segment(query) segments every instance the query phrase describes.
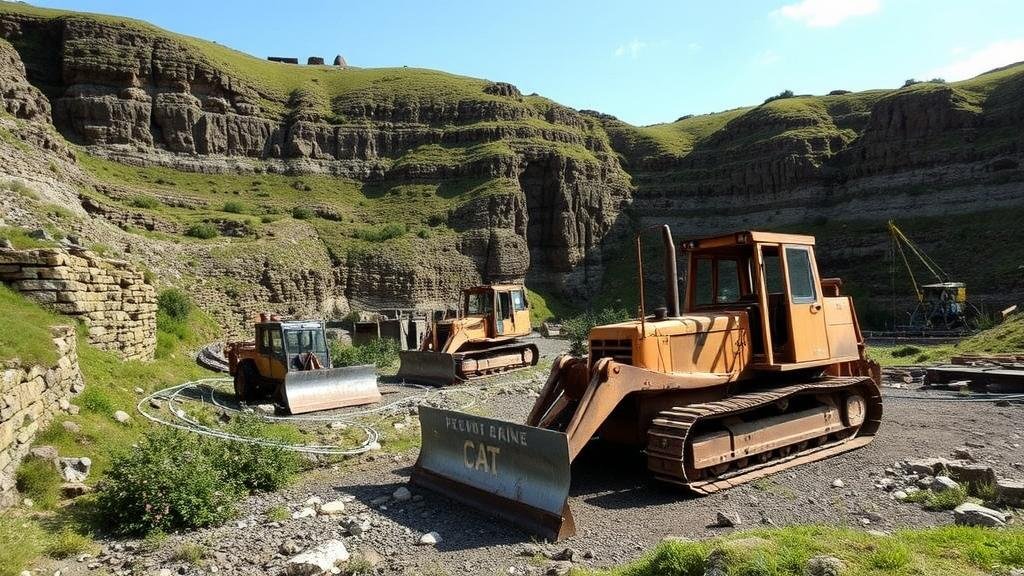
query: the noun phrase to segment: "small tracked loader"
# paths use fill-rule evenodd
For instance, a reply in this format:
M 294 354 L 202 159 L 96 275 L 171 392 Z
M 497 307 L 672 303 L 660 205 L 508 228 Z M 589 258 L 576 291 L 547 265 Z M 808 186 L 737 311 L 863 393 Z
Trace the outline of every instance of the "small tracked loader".
M 668 226 L 664 226 L 666 305 L 650 315 L 645 312 L 641 236 L 637 237 L 640 312 L 636 320 L 595 327 L 589 332 L 589 356 L 556 358 L 548 379 L 524 425 L 425 407 L 419 409 L 423 445 L 410 481 L 499 516 L 553 541 L 574 534 L 575 525 L 568 503 L 571 464 L 593 437 L 644 450 L 648 469 L 655 479 L 707 494 L 866 445 L 878 430 L 882 414 L 879 366 L 868 360 L 851 297 L 841 295 L 839 279 L 820 279 L 814 255 L 814 237 L 750 231 L 683 242 L 680 251 L 688 257 L 684 297 L 680 307 L 676 247 Z
M 528 367 L 537 364 L 539 354 L 535 345 L 518 341 L 531 333 L 530 309 L 524 285 L 487 285 L 465 289 L 458 317 L 434 321 L 418 350 L 402 351 L 400 355 L 400 366 L 397 377 L 407 381 L 441 386 L 453 384 L 474 378 Z
M 374 403 L 382 398 L 377 386 L 376 367 L 372 365 L 332 368 L 330 355 L 327 348 L 323 321 L 283 321 L 278 317 L 264 314 L 255 325 L 255 341 L 229 343 L 226 348 L 230 373 L 234 379 L 234 391 L 239 401 L 274 401 L 284 405 L 293 414 Z

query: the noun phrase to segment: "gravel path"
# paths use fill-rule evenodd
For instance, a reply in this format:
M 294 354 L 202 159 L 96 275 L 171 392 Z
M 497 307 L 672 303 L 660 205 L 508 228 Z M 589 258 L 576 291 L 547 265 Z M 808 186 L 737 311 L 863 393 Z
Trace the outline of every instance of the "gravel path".
M 884 422 L 876 440 L 863 449 L 791 470 L 723 493 L 699 498 L 648 479 L 641 454 L 591 445 L 574 464 L 570 503 L 579 533 L 549 550 L 573 549 L 580 565 L 598 567 L 630 561 L 667 536 L 703 538 L 752 527 L 809 523 L 837 524 L 886 531 L 900 528 L 952 523 L 951 512 L 925 512 L 919 505 L 895 501 L 892 494 L 874 485 L 902 460 L 949 456 L 952 449 L 968 445 L 973 456 L 994 468 L 1001 477 L 1024 478 L 1023 404 L 1002 407 L 989 403 L 940 402 L 898 398 L 908 390 L 886 390 Z M 165 567 L 176 573 L 281 574 L 288 555 L 280 550 L 284 542 L 303 549 L 332 538 L 342 539 L 350 551 L 364 549 L 378 563 L 378 574 L 543 574 L 546 560 L 530 556 L 536 552 L 533 536 L 434 494 L 413 488 L 411 500 L 379 502 L 406 485 L 416 450 L 400 454 L 372 453 L 337 468 L 316 470 L 285 491 L 252 497 L 243 505 L 244 517 L 223 527 L 173 536 L 156 550 L 143 552 L 132 543 L 106 543 L 107 567 L 116 573 L 121 562 L 152 574 Z M 511 393 L 495 393 L 481 400 L 490 415 L 521 422 L 532 403 L 532 395 L 522 392 L 539 386 L 540 374 L 533 374 Z M 300 510 L 309 497 L 347 500 L 343 515 L 271 521 L 265 515 L 271 508 L 285 506 L 292 512 Z M 199 568 L 172 558 L 184 543 L 196 543 L 209 553 Z M 736 528 L 714 528 L 717 512 L 737 513 L 743 522 Z M 370 525 L 362 536 L 350 536 L 341 526 L 347 516 Z M 89 558 L 79 563 L 73 559 L 62 568 L 62 574 L 88 573 Z M 442 541 L 433 546 L 416 545 L 420 537 L 427 532 L 437 532 Z

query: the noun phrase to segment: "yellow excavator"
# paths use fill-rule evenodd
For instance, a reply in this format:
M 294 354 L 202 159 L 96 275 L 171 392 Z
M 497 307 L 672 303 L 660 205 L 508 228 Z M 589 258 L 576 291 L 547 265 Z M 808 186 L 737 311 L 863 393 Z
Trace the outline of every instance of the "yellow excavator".
M 403 380 L 441 386 L 458 383 L 473 378 L 524 368 L 536 364 L 539 357 L 536 345 L 519 341 L 531 333 L 530 307 L 524 285 L 509 284 L 476 286 L 463 290 L 461 306 L 457 317 L 434 321 L 418 350 L 400 352 L 400 366 L 397 377 Z
M 558 357 L 525 425 L 426 407 L 419 409 L 423 445 L 410 482 L 490 512 L 553 541 L 573 534 L 576 528 L 568 503 L 571 463 L 592 439 L 633 446 L 646 452 L 648 470 L 656 479 L 707 494 L 866 445 L 878 430 L 882 414 L 879 366 L 868 360 L 851 297 L 840 295 L 841 280 L 819 278 L 812 236 L 750 231 L 687 241 L 679 246 L 688 259 L 684 298 L 680 306 L 676 246 L 668 226 L 663 227 L 666 305 L 648 314 L 645 310 L 641 235 L 637 235 L 639 314 L 635 320 L 595 327 L 590 332 L 588 357 Z

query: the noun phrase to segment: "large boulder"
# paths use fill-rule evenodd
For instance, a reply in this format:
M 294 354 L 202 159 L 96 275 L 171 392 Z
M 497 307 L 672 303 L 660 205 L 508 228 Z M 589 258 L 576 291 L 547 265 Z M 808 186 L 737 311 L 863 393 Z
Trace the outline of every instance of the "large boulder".
M 997 503 L 1003 505 L 1018 508 L 1024 508 L 1024 482 L 1013 480 L 1000 480 L 996 482 L 997 498 Z
M 991 527 L 999 527 L 1005 525 L 1010 516 L 998 510 L 994 510 L 974 503 L 964 503 L 957 507 L 954 511 L 955 524 L 961 525 Z
M 327 573 L 341 564 L 349 560 L 350 555 L 342 541 L 333 539 L 322 543 L 288 560 L 285 566 L 285 572 L 287 576 L 316 576 Z

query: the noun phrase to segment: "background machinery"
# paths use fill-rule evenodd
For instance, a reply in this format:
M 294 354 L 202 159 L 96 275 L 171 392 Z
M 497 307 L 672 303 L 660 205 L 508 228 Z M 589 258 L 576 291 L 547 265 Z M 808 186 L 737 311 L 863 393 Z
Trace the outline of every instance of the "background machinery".
M 851 298 L 840 295 L 840 280 L 819 278 L 812 237 L 761 232 L 744 232 L 683 242 L 681 248 L 689 257 L 683 303 L 680 307 L 675 245 L 668 227 L 664 225 L 666 305 L 648 316 L 644 310 L 644 270 L 639 261 L 640 314 L 636 320 L 594 327 L 589 334 L 589 356 L 556 358 L 548 379 L 524 425 L 421 406 L 422 448 L 410 481 L 495 514 L 547 538 L 557 539 L 574 534 L 574 522 L 567 503 L 571 463 L 594 437 L 644 450 L 649 471 L 656 479 L 707 494 L 798 465 L 828 457 L 868 444 L 878 428 L 882 413 L 878 365 L 868 361 Z M 638 260 L 643 253 L 637 236 Z
M 323 322 L 317 321 L 282 321 L 279 317 L 263 314 L 255 325 L 255 341 L 230 343 L 225 350 L 229 363 L 229 372 L 234 378 L 234 390 L 239 401 L 260 401 L 271 400 L 284 404 L 292 414 L 373 403 L 380 400 L 381 396 L 377 386 L 376 369 L 373 365 L 332 368 L 330 355 L 327 347 Z
M 476 377 L 528 367 L 537 364 L 539 354 L 535 345 L 521 342 L 519 338 L 529 335 L 532 330 L 529 305 L 524 285 L 487 285 L 469 288 L 463 291 L 460 310 L 456 318 L 435 320 L 428 330 L 419 350 L 401 351 L 398 377 L 404 380 L 439 385 L 448 385 Z
M 974 305 L 968 302 L 965 283 L 951 280 L 941 267 L 903 233 L 904 232 L 891 219 L 888 224 L 892 267 L 893 301 L 893 322 L 895 330 L 959 331 L 963 332 L 976 328 L 980 313 Z M 903 264 L 915 292 L 916 305 L 903 325 L 896 320 L 896 279 L 897 257 Z M 919 284 L 911 261 L 917 262 L 935 281 L 928 284 Z

